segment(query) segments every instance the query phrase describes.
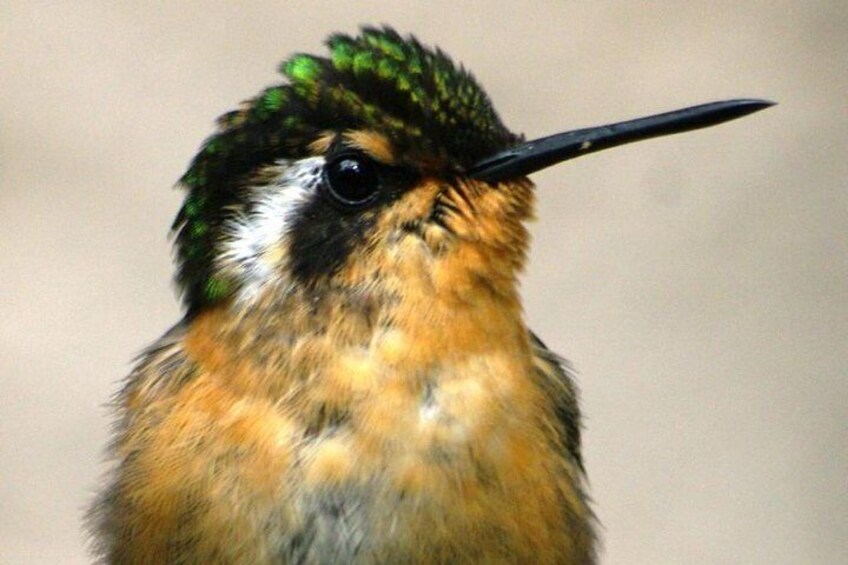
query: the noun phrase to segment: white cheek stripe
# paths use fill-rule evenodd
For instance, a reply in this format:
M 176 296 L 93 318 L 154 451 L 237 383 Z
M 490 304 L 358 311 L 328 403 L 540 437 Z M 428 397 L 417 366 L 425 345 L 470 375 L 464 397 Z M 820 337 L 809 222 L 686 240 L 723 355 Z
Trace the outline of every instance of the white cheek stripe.
M 239 286 L 237 299 L 249 301 L 258 294 L 262 286 L 273 280 L 284 282 L 284 271 L 278 261 L 272 263 L 271 256 L 279 258 L 279 254 L 268 254 L 270 250 L 286 245 L 287 236 L 296 220 L 297 212 L 316 195 L 324 163 L 324 157 L 314 157 L 295 161 L 278 161 L 282 174 L 266 185 L 254 188 L 249 196 L 252 205 L 250 213 L 243 213 L 232 218 L 224 226 L 218 268 L 237 279 Z M 288 251 L 283 248 L 283 256 Z

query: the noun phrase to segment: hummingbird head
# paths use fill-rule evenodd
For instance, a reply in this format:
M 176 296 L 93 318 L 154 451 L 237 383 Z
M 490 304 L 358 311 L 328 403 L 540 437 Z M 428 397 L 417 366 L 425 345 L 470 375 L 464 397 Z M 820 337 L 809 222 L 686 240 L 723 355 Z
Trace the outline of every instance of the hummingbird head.
M 394 269 L 388 256 L 402 254 L 409 261 L 445 255 L 460 241 L 489 239 L 505 255 L 522 255 L 524 235 L 517 224 L 529 214 L 529 182 L 520 179 L 522 190 L 494 192 L 487 183 L 470 179 L 463 173 L 478 161 L 515 145 L 520 140 L 502 124 L 486 94 L 469 73 L 457 66 L 441 51 L 426 48 L 413 38 L 403 38 L 391 29 L 365 28 L 359 37 L 337 34 L 328 38 L 329 58 L 298 53 L 280 65 L 288 83 L 271 87 L 219 120 L 219 131 L 207 140 L 180 183 L 189 191 L 175 223 L 180 270 L 179 279 L 190 311 L 231 296 L 248 300 L 267 291 L 284 292 L 293 288 L 319 289 L 365 283 Z M 495 220 L 502 235 L 480 233 L 482 221 Z
M 219 129 L 204 144 L 180 182 L 188 193 L 174 224 L 179 265 L 178 279 L 190 314 L 227 299 L 250 302 L 268 294 L 284 295 L 301 288 L 320 293 L 328 289 L 369 288 L 391 279 L 396 287 L 411 284 L 457 294 L 483 289 L 506 296 L 513 292 L 515 275 L 522 267 L 528 239 L 523 223 L 532 215 L 532 187 L 527 174 L 572 157 L 631 141 L 713 125 L 771 105 L 759 100 L 737 100 L 710 104 L 630 122 L 569 132 L 529 142 L 505 128 L 484 91 L 469 72 L 455 65 L 447 55 L 386 28 L 364 28 L 358 37 L 334 34 L 327 41 L 329 57 L 295 54 L 279 67 L 288 82 L 268 88 L 218 120 Z

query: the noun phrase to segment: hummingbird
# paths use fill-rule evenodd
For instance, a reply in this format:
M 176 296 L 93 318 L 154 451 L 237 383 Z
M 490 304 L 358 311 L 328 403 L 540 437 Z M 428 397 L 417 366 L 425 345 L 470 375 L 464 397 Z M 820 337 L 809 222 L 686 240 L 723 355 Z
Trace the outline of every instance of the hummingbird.
M 184 318 L 143 353 L 115 400 L 117 426 L 110 452 L 114 469 L 88 515 L 95 555 L 105 563 L 511 563 L 594 564 L 598 537 L 581 454 L 581 415 L 575 381 L 565 362 L 525 325 L 517 283 L 529 248 L 527 221 L 534 216 L 534 186 L 527 176 L 545 167 L 625 143 L 712 126 L 766 108 L 773 103 L 754 99 L 727 100 L 615 124 L 572 131 L 530 141 L 506 128 L 480 84 L 445 53 L 388 28 L 363 27 L 357 35 L 333 34 L 326 40 L 327 55 L 294 54 L 279 67 L 284 79 L 218 119 L 218 130 L 206 140 L 178 184 L 187 192 L 173 227 Z

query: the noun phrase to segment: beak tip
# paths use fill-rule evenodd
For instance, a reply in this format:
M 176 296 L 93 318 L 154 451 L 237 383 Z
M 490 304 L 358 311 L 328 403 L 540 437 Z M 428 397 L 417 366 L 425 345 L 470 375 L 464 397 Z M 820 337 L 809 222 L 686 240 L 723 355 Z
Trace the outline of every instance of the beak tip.
M 751 112 L 755 112 L 761 110 L 777 105 L 778 103 L 774 101 L 763 99 L 744 99 L 739 101 L 741 106 L 742 105 L 748 108 Z

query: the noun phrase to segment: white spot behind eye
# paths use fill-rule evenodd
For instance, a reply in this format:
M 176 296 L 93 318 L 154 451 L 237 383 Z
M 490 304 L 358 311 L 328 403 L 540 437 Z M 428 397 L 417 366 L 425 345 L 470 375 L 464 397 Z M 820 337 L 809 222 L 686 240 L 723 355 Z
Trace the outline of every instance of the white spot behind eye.
M 244 301 L 253 299 L 264 284 L 282 276 L 278 261 L 273 259 L 280 256 L 267 252 L 285 245 L 286 237 L 296 219 L 298 211 L 316 194 L 324 163 L 324 157 L 315 157 L 294 161 L 282 160 L 277 163 L 282 172 L 277 178 L 265 185 L 253 188 L 248 198 L 252 204 L 248 213 L 241 213 L 228 220 L 223 229 L 223 239 L 217 267 L 234 275 L 239 284 L 237 299 Z

